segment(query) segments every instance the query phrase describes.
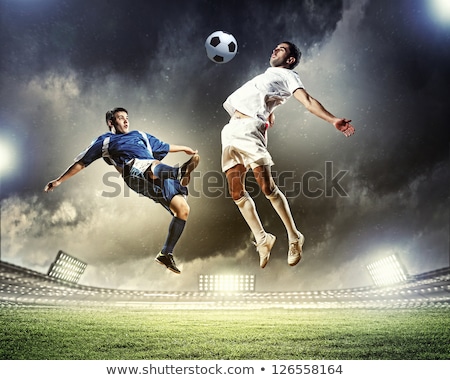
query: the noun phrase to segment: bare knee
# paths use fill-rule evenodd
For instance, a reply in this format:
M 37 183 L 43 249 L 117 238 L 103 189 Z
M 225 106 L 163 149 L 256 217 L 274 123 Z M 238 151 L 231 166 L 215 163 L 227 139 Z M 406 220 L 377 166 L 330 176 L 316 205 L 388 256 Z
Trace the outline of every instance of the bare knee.
M 176 217 L 183 220 L 187 220 L 190 212 L 190 206 L 186 203 L 177 209 Z
M 266 197 L 272 194 L 274 190 L 275 187 L 274 186 L 272 183 L 265 183 L 261 185 L 261 190 Z
M 233 200 L 235 201 L 243 197 L 245 193 L 245 186 L 244 184 L 245 180 L 246 170 L 243 165 L 237 165 L 226 172 L 226 176 L 228 185 L 228 191 Z
M 244 189 L 233 189 L 233 191 L 230 187 L 229 192 L 229 193 L 231 197 L 234 201 L 236 201 L 242 198 L 245 194 L 245 193 Z
M 171 207 L 170 208 L 175 217 L 186 221 L 188 219 L 190 212 L 190 207 L 188 203 L 187 203 L 185 199 L 178 196 L 174 197 L 171 203 Z
M 274 190 L 276 186 L 273 178 L 270 172 L 270 168 L 266 167 L 259 167 L 254 170 L 254 175 L 257 182 L 261 190 L 266 197 L 270 195 Z

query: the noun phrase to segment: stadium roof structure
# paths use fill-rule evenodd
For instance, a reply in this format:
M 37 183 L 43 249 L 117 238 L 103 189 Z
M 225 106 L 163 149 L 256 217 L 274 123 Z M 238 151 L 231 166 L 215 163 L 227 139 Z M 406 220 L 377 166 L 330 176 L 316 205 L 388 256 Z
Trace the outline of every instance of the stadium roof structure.
M 111 289 L 72 284 L 35 271 L 0 261 L 0 307 L 9 307 L 38 305 L 97 306 L 101 305 L 116 306 L 128 306 L 173 309 L 235 309 L 282 308 L 380 308 L 391 309 L 417 307 L 450 308 L 450 267 L 412 276 L 402 283 L 383 287 L 374 286 L 335 290 L 275 292 L 244 292 L 202 291 L 168 292 Z

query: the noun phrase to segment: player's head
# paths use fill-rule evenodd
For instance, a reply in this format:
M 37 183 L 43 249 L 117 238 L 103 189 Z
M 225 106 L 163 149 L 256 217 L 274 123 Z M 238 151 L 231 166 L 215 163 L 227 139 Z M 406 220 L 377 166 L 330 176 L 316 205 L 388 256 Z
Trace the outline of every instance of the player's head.
M 113 109 L 106 112 L 106 123 L 111 132 L 120 134 L 127 133 L 129 128 L 128 116 L 128 112 L 125 108 L 121 107 L 117 107 Z
M 272 67 L 282 67 L 290 69 L 293 69 L 300 63 L 301 53 L 297 46 L 291 42 L 285 41 L 278 45 L 274 50 L 273 48 L 272 54 L 270 58 L 270 63 Z

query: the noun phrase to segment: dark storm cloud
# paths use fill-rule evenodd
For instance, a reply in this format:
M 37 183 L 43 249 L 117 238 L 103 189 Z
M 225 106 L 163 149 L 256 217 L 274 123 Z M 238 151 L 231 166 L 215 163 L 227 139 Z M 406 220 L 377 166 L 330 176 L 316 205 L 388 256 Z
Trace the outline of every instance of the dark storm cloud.
M 86 76 L 93 70 L 112 71 L 134 75 L 145 74 L 148 68 L 147 63 L 155 58 L 162 45 L 180 59 L 189 59 L 190 55 L 204 49 L 195 39 L 205 40 L 205 34 L 218 29 L 232 29 L 236 36 L 245 35 L 242 39 L 243 48 L 248 44 L 260 52 L 258 45 L 267 40 L 260 31 L 261 26 L 272 31 L 279 30 L 265 48 L 270 50 L 277 39 L 285 37 L 290 25 L 295 25 L 304 45 L 319 41 L 324 34 L 331 31 L 339 19 L 342 6 L 341 1 L 286 1 L 276 4 L 271 1 L 186 1 L 171 0 L 157 4 L 147 1 L 127 3 L 122 0 L 72 1 L 42 1 L 38 3 L 19 1 L 2 0 L 2 45 L 10 53 L 2 58 L 5 65 L 13 63 L 23 65 L 25 61 L 37 71 L 60 66 L 65 63 L 79 70 L 86 70 Z M 30 68 L 27 64 L 22 68 L 30 74 Z M 185 33 L 174 38 L 181 31 Z
M 82 283 L 126 288 L 163 289 L 196 289 L 197 274 L 235 272 L 258 274 L 258 290 L 344 287 L 369 283 L 365 266 L 384 253 L 397 253 L 413 274 L 448 265 L 448 131 L 445 124 L 449 58 L 442 48 L 448 41 L 448 31 L 434 26 L 421 1 L 187 1 L 148 2 L 102 1 L 46 1 L 32 2 L 0 0 L 1 10 L 2 78 L 1 136 L 7 136 L 21 153 L 16 158 L 17 167 L 29 167 L 27 174 L 2 177 L 2 259 L 45 272 L 59 248 L 89 263 Z M 280 185 L 288 194 L 294 216 L 306 238 L 304 262 L 296 268 L 287 267 L 285 229 L 267 201 L 250 182 L 264 225 L 279 238 L 269 266 L 263 271 L 259 269 L 250 231 L 228 195 L 220 167 L 220 130 L 228 120 L 221 103 L 234 89 L 267 67 L 270 51 L 282 39 L 297 42 L 304 54 L 298 70 L 306 88 L 332 112 L 352 119 L 358 132 L 350 139 L 343 138 L 330 126 L 309 114 L 292 99 L 277 112 L 276 126 L 269 133 L 269 146 L 275 161 L 274 171 L 285 181 Z M 148 131 L 169 142 L 198 148 L 202 157 L 198 175 L 190 186 L 191 216 L 176 253 L 183 273 L 175 279 L 152 262 L 162 244 L 171 217 L 155 203 L 126 192 L 118 176 L 102 162 L 97 162 L 49 195 L 41 192 L 46 182 L 57 176 L 90 141 L 105 130 L 104 111 L 119 104 L 129 109 L 132 128 Z M 218 66 L 207 60 L 203 45 L 206 36 L 216 29 L 230 30 L 238 40 L 238 55 L 229 63 Z M 325 193 L 330 180 L 340 172 L 346 173 L 339 182 L 346 194 Z M 167 156 L 169 164 L 186 160 L 184 155 Z M 323 176 L 306 188 L 309 174 Z

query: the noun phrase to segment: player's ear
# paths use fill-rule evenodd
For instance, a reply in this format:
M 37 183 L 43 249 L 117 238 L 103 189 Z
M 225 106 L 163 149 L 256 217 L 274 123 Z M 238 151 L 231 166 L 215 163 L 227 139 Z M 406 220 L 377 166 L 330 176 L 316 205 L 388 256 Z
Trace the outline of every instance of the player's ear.
M 115 128 L 111 120 L 109 120 L 108 119 L 107 124 L 111 132 L 115 134 L 116 132 Z
M 296 59 L 295 58 L 291 56 L 292 57 L 289 57 L 286 61 L 286 63 L 290 66 L 291 66 L 295 63 Z

